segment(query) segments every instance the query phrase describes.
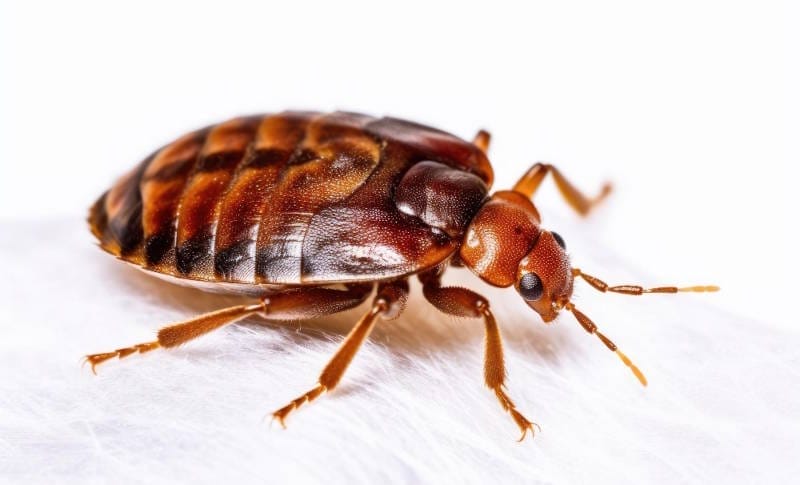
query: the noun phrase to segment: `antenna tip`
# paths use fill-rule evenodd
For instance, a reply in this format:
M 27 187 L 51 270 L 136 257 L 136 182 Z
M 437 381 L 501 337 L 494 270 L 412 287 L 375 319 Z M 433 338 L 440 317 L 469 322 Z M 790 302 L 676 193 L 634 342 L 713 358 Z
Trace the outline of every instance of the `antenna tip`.
M 648 382 L 645 376 L 641 370 L 623 353 L 619 350 L 616 350 L 615 352 L 625 365 L 630 368 L 633 373 L 642 386 L 647 387 Z
M 681 288 L 677 291 L 684 292 L 716 292 L 720 291 L 720 287 L 715 285 L 706 285 L 704 286 L 693 286 Z

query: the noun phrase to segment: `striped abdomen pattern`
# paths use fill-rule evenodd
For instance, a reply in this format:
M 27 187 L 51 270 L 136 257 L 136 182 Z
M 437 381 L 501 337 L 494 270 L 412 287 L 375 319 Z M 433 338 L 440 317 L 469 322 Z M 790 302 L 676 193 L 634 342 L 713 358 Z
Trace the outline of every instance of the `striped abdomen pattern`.
M 393 198 L 396 185 L 410 167 L 422 160 L 433 160 L 474 174 L 490 185 L 492 176 L 488 161 L 477 148 L 449 134 L 392 118 L 379 119 L 352 113 L 286 113 L 238 118 L 185 135 L 147 158 L 98 199 L 90 211 L 89 224 L 104 249 L 124 260 L 163 274 L 196 280 L 261 284 L 304 284 L 393 278 L 434 265 L 452 253 L 459 241 L 398 210 Z

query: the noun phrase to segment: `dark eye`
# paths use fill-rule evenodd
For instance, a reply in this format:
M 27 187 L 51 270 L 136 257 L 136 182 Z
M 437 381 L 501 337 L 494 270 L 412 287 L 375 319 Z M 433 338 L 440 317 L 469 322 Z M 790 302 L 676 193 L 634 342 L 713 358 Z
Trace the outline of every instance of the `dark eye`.
M 566 247 L 564 239 L 557 233 L 553 232 L 551 232 L 552 235 L 558 244 L 562 249 L 566 249 Z
M 539 277 L 534 273 L 527 273 L 522 276 L 519 285 L 519 294 L 527 301 L 535 301 L 542 297 L 543 291 L 543 286 Z

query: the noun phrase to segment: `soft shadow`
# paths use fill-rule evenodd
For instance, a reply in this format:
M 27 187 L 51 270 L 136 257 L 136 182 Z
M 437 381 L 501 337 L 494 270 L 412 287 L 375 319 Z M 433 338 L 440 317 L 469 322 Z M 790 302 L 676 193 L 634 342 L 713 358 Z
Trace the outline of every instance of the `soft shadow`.
M 370 337 L 372 342 L 379 344 L 397 358 L 400 368 L 419 360 L 430 361 L 438 353 L 457 353 L 461 351 L 483 352 L 483 322 L 477 319 L 454 318 L 440 313 L 427 303 L 422 296 L 419 284 L 414 279 L 406 312 L 397 320 L 380 322 Z M 121 286 L 136 297 L 156 305 L 177 309 L 188 317 L 234 305 L 253 302 L 253 298 L 233 295 L 215 294 L 161 280 L 133 267 L 109 259 L 97 266 L 100 277 L 109 284 Z M 572 348 L 573 344 L 560 333 L 542 323 L 537 314 L 523 305 L 514 293 L 486 287 L 478 283 L 471 286 L 489 299 L 497 315 L 506 347 L 522 354 L 537 354 L 549 362 L 557 363 L 558 356 Z M 369 308 L 366 304 L 339 314 L 297 322 L 284 322 L 266 321 L 258 317 L 248 318 L 238 324 L 258 331 L 278 331 L 293 344 L 305 346 L 310 339 L 319 341 L 340 340 L 347 334 L 354 323 Z M 450 279 L 461 284 L 475 282 L 470 274 L 462 271 Z M 202 351 L 188 347 L 183 351 L 195 353 Z M 164 325 L 171 322 L 157 322 Z

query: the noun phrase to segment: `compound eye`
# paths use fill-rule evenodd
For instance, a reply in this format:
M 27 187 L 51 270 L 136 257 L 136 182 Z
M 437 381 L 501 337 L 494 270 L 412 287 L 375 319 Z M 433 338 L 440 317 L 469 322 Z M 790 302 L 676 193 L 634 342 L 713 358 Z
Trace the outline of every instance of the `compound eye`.
M 565 241 L 564 240 L 559 234 L 555 232 L 551 232 L 551 234 L 558 244 L 562 249 L 566 249 Z
M 543 291 L 543 286 L 541 281 L 537 274 L 533 273 L 526 273 L 521 278 L 519 284 L 519 294 L 527 301 L 535 301 L 541 298 Z

